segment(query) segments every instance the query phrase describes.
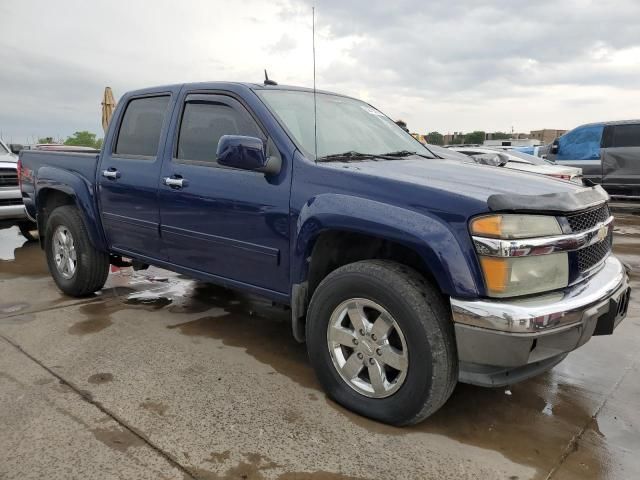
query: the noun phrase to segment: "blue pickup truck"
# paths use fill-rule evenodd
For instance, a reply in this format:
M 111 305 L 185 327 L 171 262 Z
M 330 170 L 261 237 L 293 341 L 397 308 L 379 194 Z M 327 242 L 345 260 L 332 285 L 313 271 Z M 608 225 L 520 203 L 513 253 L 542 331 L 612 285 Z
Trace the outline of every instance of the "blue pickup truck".
M 342 95 L 274 85 L 230 83 L 200 83 L 158 87 L 128 93 L 120 100 L 99 155 L 23 150 L 19 162 L 19 178 L 28 215 L 37 222 L 51 275 L 64 294 L 85 296 L 103 288 L 110 266 L 131 259 L 140 268 L 152 264 L 206 281 L 258 294 L 290 307 L 293 335 L 307 344 L 310 361 L 329 396 L 358 413 L 395 425 L 415 424 L 443 406 L 458 381 L 485 386 L 505 386 L 549 369 L 594 335 L 610 334 L 625 316 L 630 295 L 626 267 L 611 254 L 613 221 L 603 189 L 448 158 L 421 144 L 373 106 Z

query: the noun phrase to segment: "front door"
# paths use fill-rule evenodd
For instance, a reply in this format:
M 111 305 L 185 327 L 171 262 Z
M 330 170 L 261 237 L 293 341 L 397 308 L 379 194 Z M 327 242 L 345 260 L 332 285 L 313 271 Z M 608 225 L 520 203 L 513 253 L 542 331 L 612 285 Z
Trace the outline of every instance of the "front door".
M 128 99 L 115 138 L 108 139 L 110 144 L 105 146 L 98 173 L 99 196 L 102 219 L 110 249 L 121 253 L 160 259 L 164 258 L 159 231 L 158 181 L 161 167 L 161 139 L 165 138 L 164 131 L 167 127 L 171 100 L 170 93 Z
M 262 139 L 270 155 L 280 155 L 255 119 L 241 103 L 230 96 L 218 94 L 188 94 L 182 103 L 180 115 L 176 117 L 178 135 L 165 154 L 160 183 L 161 233 L 170 261 L 178 266 L 211 276 L 212 280 L 233 285 L 251 287 L 256 291 L 286 293 L 289 286 L 289 236 L 288 227 L 290 184 L 290 170 L 284 163 L 280 173 L 273 175 L 219 166 L 216 160 L 217 143 L 222 135 L 244 135 Z

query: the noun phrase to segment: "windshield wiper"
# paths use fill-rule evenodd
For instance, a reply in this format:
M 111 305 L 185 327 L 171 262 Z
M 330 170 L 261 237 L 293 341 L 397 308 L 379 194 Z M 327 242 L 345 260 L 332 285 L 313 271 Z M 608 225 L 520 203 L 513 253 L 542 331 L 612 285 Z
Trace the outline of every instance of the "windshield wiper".
M 383 155 L 387 157 L 396 157 L 401 158 L 399 157 L 415 156 L 413 155 L 431 159 L 432 157 L 418 153 L 414 151 L 402 150 L 398 151 L 397 151 L 385 153 Z M 428 152 L 432 153 L 430 150 Z
M 323 156 L 316 159 L 320 162 L 325 162 L 337 160 L 344 160 L 349 161 L 354 160 L 379 159 L 385 159 L 390 160 L 395 158 L 389 156 L 383 155 L 364 153 L 359 152 L 355 151 L 349 151 L 340 153 Z

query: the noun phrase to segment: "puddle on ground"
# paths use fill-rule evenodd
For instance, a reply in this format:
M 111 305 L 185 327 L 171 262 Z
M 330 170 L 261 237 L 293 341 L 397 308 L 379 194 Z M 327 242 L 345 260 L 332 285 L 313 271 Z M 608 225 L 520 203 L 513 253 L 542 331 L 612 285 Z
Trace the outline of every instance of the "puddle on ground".
M 30 304 L 23 302 L 17 303 L 0 304 L 0 315 L 5 314 L 3 315 L 8 315 L 17 313 L 28 308 L 29 308 Z
M 20 233 L 19 229 L 16 227 L 13 227 L 0 230 L 0 261 L 11 261 L 15 259 L 15 251 L 24 245 L 27 241 Z
M 278 464 L 267 457 L 256 453 L 248 453 L 240 455 L 243 457 L 241 461 L 226 468 L 223 473 L 217 473 L 213 471 L 201 468 L 188 468 L 191 474 L 199 479 L 206 480 L 236 480 L 240 479 L 251 480 L 264 480 L 268 479 L 285 480 L 365 480 L 361 477 L 356 477 L 324 471 L 306 472 L 284 472 L 275 476 L 275 472 L 285 470 L 284 466 Z M 221 466 L 229 463 L 230 455 L 230 451 L 226 451 L 221 453 L 212 453 L 210 458 L 204 461 Z M 184 479 L 190 478 L 187 474 Z
M 146 410 L 154 413 L 161 416 L 164 416 L 169 407 L 161 402 L 157 402 L 149 400 L 140 403 L 140 407 Z
M 97 385 L 111 382 L 113 379 L 113 375 L 110 373 L 98 373 L 93 375 L 92 375 L 87 379 L 88 383 Z
M 49 275 L 44 254 L 40 247 L 39 242 L 28 242 L 20 235 L 19 230 L 15 227 L 0 230 L 0 278 L 7 279 L 22 277 L 28 277 L 45 276 Z
M 126 452 L 131 447 L 146 446 L 145 442 L 139 437 L 128 430 L 125 430 L 118 427 L 112 427 L 110 428 L 95 428 L 90 430 L 95 437 L 97 439 L 109 447 L 120 452 Z
M 280 306 L 273 306 L 272 302 L 257 297 L 240 294 L 214 285 L 198 285 L 195 290 L 202 297 L 206 291 L 208 298 L 213 300 L 216 307 L 223 309 L 225 313 L 218 316 L 205 316 L 191 321 L 168 326 L 169 329 L 176 329 L 183 335 L 214 338 L 222 341 L 224 345 L 242 348 L 255 359 L 270 366 L 279 373 L 283 374 L 305 388 L 320 389 L 319 385 L 308 363 L 305 345 L 300 344 L 293 339 L 291 329 L 290 311 Z M 204 308 L 204 300 L 197 300 L 196 309 Z M 188 302 L 184 304 L 189 309 L 193 304 Z

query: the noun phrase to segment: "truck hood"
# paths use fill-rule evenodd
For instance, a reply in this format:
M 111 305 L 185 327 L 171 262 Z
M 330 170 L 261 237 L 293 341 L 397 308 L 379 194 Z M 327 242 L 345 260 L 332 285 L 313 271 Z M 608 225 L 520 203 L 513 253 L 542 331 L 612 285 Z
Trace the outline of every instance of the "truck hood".
M 335 162 L 323 164 L 329 167 L 349 170 L 355 173 L 383 178 L 389 181 L 396 181 L 421 186 L 428 190 L 452 193 L 484 203 L 492 210 L 543 210 L 568 211 L 587 207 L 594 203 L 600 203 L 608 198 L 600 187 L 594 195 L 582 193 L 594 189 L 580 186 L 570 182 L 539 175 L 534 175 L 504 168 L 479 165 L 472 161 L 468 162 L 445 159 L 425 159 L 421 158 L 383 161 Z
M 5 163 L 17 163 L 18 157 L 15 155 L 11 153 L 0 153 L 0 162 Z

